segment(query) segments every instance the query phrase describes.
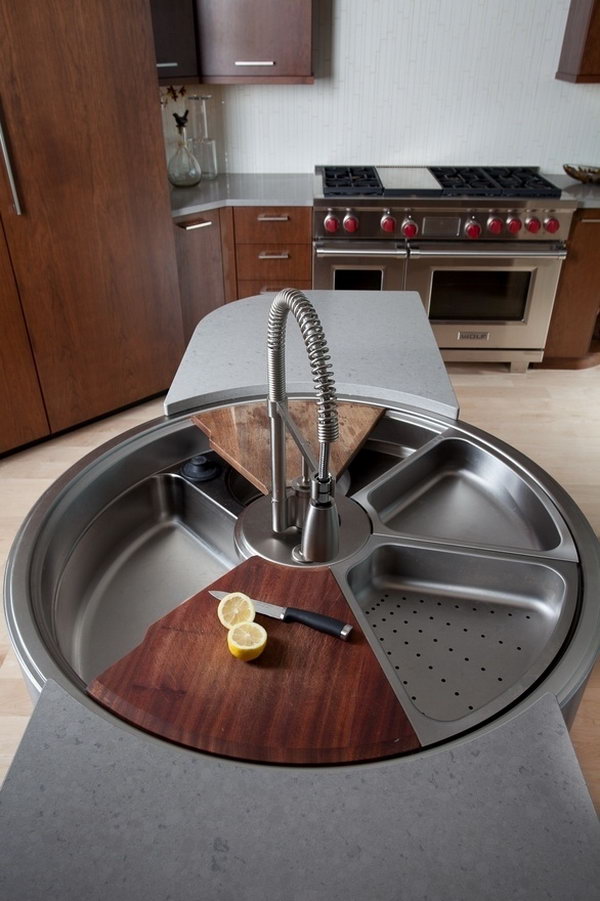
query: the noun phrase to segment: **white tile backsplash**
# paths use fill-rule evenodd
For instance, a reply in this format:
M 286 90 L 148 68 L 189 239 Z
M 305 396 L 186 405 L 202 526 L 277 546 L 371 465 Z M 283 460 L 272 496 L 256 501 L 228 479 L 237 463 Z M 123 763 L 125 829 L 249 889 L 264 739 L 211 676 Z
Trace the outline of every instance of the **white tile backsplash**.
M 316 82 L 312 85 L 231 85 L 202 88 L 213 94 L 215 134 L 219 142 L 223 168 L 230 172 L 310 172 L 317 163 L 539 165 L 547 171 L 561 171 L 565 162 L 600 166 L 600 84 L 573 84 L 555 80 L 570 0 L 321 0 L 317 3 L 319 22 L 315 62 Z

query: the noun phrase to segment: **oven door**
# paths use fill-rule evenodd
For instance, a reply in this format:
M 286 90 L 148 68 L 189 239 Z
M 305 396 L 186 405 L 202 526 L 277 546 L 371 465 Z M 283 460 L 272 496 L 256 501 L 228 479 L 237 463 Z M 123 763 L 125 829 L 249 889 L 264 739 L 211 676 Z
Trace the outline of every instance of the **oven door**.
M 525 247 L 521 244 L 507 244 L 491 247 L 475 247 L 446 243 L 434 244 L 410 244 L 406 289 L 418 291 L 426 308 L 439 348 L 483 348 L 536 349 L 543 350 L 551 316 L 560 270 L 566 251 L 563 245 L 541 245 Z
M 338 241 L 314 241 L 313 287 L 317 289 L 334 290 L 403 290 L 405 286 L 407 251 L 405 244 L 391 240 L 383 242 Z

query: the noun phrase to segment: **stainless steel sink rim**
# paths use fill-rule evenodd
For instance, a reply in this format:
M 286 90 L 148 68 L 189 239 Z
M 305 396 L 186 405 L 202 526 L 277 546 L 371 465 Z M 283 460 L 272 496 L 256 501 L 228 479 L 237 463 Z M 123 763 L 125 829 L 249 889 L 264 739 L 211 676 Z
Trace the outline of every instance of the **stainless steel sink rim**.
M 5 602 L 10 634 L 25 674 L 35 695 L 41 688 L 46 678 L 53 678 L 89 706 L 94 706 L 81 691 L 81 685 L 57 663 L 47 646 L 49 636 L 40 632 L 39 625 L 27 610 L 19 609 L 19 598 L 34 592 L 44 569 L 44 548 L 52 541 L 48 533 L 65 512 L 74 493 L 104 480 L 104 487 L 119 488 L 118 480 L 114 480 L 114 468 L 119 461 L 125 461 L 135 453 L 139 464 L 139 481 L 173 464 L 171 443 L 173 436 L 178 436 L 183 459 L 206 449 L 205 438 L 195 429 L 190 429 L 187 413 L 175 419 L 161 418 L 130 432 L 89 455 L 57 481 L 38 502 L 23 525 L 11 550 L 5 575 Z M 580 554 L 585 588 L 591 602 L 585 604 L 568 647 L 540 683 L 531 689 L 530 696 L 550 690 L 555 693 L 567 717 L 581 690 L 597 655 L 600 630 L 598 609 L 600 558 L 597 541 L 583 515 L 564 491 L 545 473 L 513 449 L 465 424 L 413 410 L 391 412 L 387 417 L 418 424 L 431 432 L 433 441 L 440 440 L 449 429 L 492 449 L 523 473 L 565 520 L 566 534 L 575 533 Z M 401 535 L 401 541 L 437 549 L 445 543 L 429 539 L 425 542 Z M 390 535 L 399 538 L 398 534 L 378 528 L 372 542 L 390 541 Z M 564 554 L 535 553 L 528 556 L 563 559 Z M 514 707 L 527 703 L 527 697 L 514 700 Z M 119 723 L 104 710 L 99 713 Z M 506 548 L 496 549 L 505 554 Z

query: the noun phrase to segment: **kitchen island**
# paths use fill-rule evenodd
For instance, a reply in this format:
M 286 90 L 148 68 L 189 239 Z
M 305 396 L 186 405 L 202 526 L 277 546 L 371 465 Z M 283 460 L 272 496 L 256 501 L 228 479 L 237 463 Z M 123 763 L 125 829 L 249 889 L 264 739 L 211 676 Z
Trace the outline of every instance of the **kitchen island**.
M 345 898 L 411 899 L 476 898 L 536 897 L 589 899 L 598 881 L 598 824 L 580 775 L 555 696 L 543 692 L 498 717 L 493 727 L 414 756 L 358 766 L 309 768 L 257 766 L 188 751 L 133 732 L 103 713 L 63 677 L 62 687 L 48 680 L 2 795 L 7 835 L 2 844 L 4 886 L 12 897 L 103 897 L 320 899 Z M 418 299 L 389 295 L 384 302 L 400 301 L 415 317 L 405 316 L 407 346 L 411 337 L 421 353 L 407 371 L 393 358 L 389 363 L 398 403 L 444 403 L 449 413 L 455 397 L 442 378 L 424 380 L 420 366 L 435 347 Z M 220 369 L 229 358 L 221 352 L 215 366 L 215 344 L 210 340 L 206 375 L 217 398 Z M 195 399 L 199 383 L 175 381 L 169 403 Z M 359 359 L 356 391 L 371 398 L 373 383 Z M 290 351 L 290 389 L 303 387 Z M 233 367 L 229 384 L 236 397 L 242 368 Z M 249 370 L 252 391 L 261 388 L 250 353 Z M 391 323 L 383 315 L 380 325 L 389 330 Z M 132 436 L 121 444 L 122 451 L 136 439 Z M 267 299 L 256 298 L 262 310 Z

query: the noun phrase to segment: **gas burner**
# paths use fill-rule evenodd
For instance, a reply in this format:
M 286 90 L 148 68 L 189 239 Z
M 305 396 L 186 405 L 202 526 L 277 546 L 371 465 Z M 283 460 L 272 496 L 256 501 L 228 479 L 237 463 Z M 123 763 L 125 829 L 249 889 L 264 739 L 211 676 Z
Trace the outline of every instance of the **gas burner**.
M 489 170 L 477 167 L 430 167 L 430 171 L 441 185 L 443 196 L 456 197 L 462 196 L 483 197 L 501 196 L 503 192 L 501 186 L 488 175 Z
M 376 169 L 370 166 L 326 166 L 322 168 L 323 180 L 323 190 L 324 196 L 380 196 L 383 192 L 383 188 Z
M 523 197 L 559 197 L 561 193 L 559 189 L 544 178 L 540 176 L 536 169 L 529 167 L 487 167 L 485 171 L 500 185 L 504 196 Z

